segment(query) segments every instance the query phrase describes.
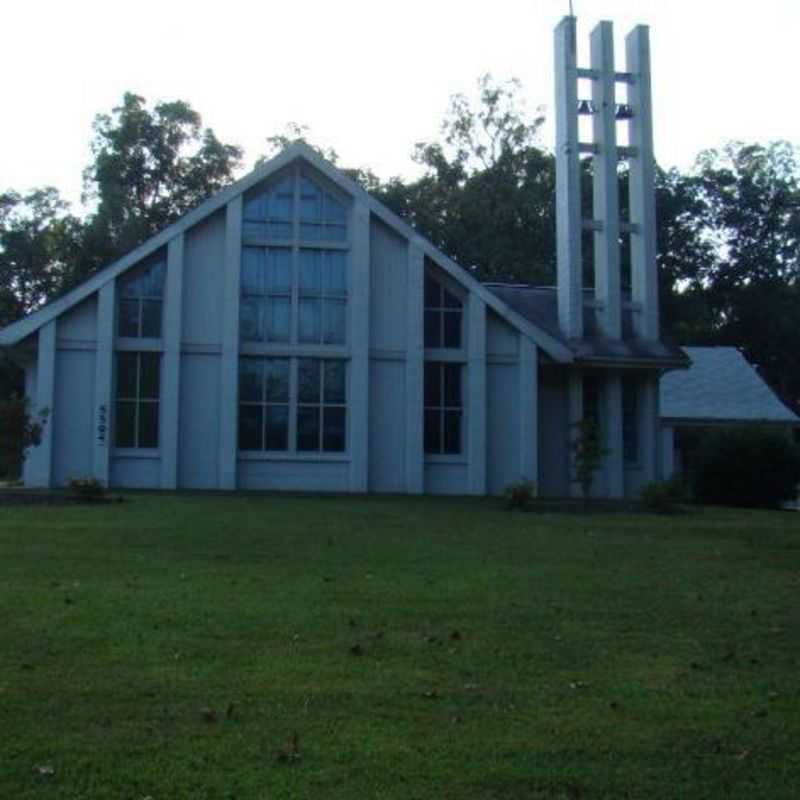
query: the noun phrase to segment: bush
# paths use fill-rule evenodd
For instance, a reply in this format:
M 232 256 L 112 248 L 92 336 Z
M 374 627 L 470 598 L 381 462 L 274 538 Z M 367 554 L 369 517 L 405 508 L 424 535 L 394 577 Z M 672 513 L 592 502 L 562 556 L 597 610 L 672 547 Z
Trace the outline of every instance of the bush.
M 649 511 L 662 514 L 675 513 L 681 504 L 686 501 L 686 493 L 684 485 L 680 478 L 676 476 L 666 481 L 651 481 L 642 486 L 640 495 L 644 508 Z
M 537 496 L 536 486 L 535 482 L 524 480 L 518 483 L 512 484 L 506 488 L 505 495 L 509 509 L 514 509 L 527 510 L 531 507 Z
M 69 486 L 74 494 L 83 499 L 92 500 L 102 498 L 105 494 L 105 487 L 103 483 L 94 477 L 74 477 L 69 480 Z
M 30 400 L 19 394 L 13 394 L 0 402 L 0 478 L 17 478 L 21 473 L 22 465 L 27 449 L 40 444 L 42 432 L 48 416 L 47 410 L 42 410 L 35 416 L 31 411 Z
M 795 499 L 800 478 L 800 450 L 789 438 L 777 432 L 754 427 L 738 429 L 723 429 L 711 432 L 702 438 L 696 452 L 690 477 L 692 489 L 697 500 L 704 503 L 748 507 L 777 508 L 783 501 Z

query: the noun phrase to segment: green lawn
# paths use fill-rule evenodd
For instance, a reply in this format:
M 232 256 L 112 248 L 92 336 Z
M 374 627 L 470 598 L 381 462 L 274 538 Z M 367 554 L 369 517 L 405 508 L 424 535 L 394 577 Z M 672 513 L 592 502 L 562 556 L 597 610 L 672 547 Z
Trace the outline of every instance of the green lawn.
M 796 798 L 800 790 L 800 513 L 709 510 L 681 517 L 506 513 L 496 501 L 392 498 L 134 496 L 124 504 L 94 507 L 0 508 L 0 798 L 265 798 L 716 798 Z

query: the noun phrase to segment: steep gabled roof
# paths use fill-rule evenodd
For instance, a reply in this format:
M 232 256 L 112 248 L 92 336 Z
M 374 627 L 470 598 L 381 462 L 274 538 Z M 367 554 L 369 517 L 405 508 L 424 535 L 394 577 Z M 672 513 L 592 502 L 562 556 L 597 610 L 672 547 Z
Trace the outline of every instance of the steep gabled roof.
M 800 424 L 800 419 L 783 404 L 739 351 L 733 347 L 684 347 L 692 362 L 691 368 L 685 371 L 669 373 L 662 378 L 660 386 L 660 413 L 662 418 L 692 422 L 766 422 L 792 424 Z
M 130 252 L 115 261 L 63 296 L 0 331 L 0 345 L 13 346 L 32 334 L 45 324 L 76 305 L 107 283 L 210 215 L 224 207 L 229 201 L 297 159 L 303 159 L 348 194 L 364 203 L 374 215 L 417 246 L 453 278 L 467 289 L 481 297 L 488 306 L 558 362 L 572 362 L 572 352 L 559 338 L 531 323 L 486 288 L 466 271 L 353 181 L 304 143 L 296 141 L 274 158 L 255 169 L 249 174 L 204 202 Z

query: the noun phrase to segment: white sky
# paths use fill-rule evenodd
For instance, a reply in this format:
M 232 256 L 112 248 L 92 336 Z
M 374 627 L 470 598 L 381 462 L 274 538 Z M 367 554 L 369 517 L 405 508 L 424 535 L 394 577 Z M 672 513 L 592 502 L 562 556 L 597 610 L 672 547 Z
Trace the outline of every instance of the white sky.
M 474 93 L 477 77 L 488 70 L 497 79 L 520 78 L 529 109 L 543 104 L 552 119 L 552 29 L 568 10 L 568 0 L 457 0 L 406 0 L 394 3 L 347 0 L 329 2 L 141 0 L 135 3 L 89 0 L 11 0 L 4 6 L 0 40 L 5 72 L 0 130 L 0 189 L 55 185 L 71 201 L 78 202 L 94 115 L 118 104 L 125 89 L 144 95 L 149 101 L 185 99 L 222 140 L 245 147 L 247 168 L 265 148 L 265 137 L 282 132 L 289 121 L 310 125 L 312 142 L 336 148 L 343 166 L 369 166 L 382 177 L 418 174 L 410 156 L 415 141 L 435 139 L 451 93 Z M 731 139 L 762 140 L 784 138 L 800 145 L 795 81 L 800 17 L 799 0 L 573 0 L 585 66 L 589 32 L 600 18 L 615 21 L 618 69 L 623 69 L 623 36 L 635 23 L 651 25 L 656 155 L 662 166 L 689 167 L 699 151 Z M 546 125 L 541 143 L 552 147 L 553 129 Z

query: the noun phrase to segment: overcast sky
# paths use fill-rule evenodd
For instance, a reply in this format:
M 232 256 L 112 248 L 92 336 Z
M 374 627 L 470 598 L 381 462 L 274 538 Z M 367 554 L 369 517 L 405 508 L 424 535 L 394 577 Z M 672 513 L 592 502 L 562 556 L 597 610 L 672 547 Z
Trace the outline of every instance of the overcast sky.
M 436 137 L 450 94 L 474 94 L 477 76 L 490 71 L 497 79 L 520 78 L 529 109 L 542 105 L 552 119 L 552 29 L 569 8 L 568 0 L 457 0 L 405 0 L 401 2 L 283 2 L 140 0 L 136 3 L 28 0 L 4 5 L 0 41 L 4 64 L 3 121 L 0 127 L 0 190 L 54 184 L 70 200 L 78 202 L 82 169 L 88 161 L 92 118 L 111 109 L 128 89 L 153 100 L 187 100 L 222 140 L 245 147 L 247 167 L 265 150 L 264 140 L 292 121 L 309 125 L 311 141 L 336 149 L 344 166 L 368 166 L 384 178 L 417 174 L 410 157 L 414 142 Z M 663 166 L 689 167 L 698 151 L 731 139 L 762 140 L 784 138 L 799 144 L 796 80 L 800 8 L 799 0 L 573 0 L 585 66 L 589 31 L 602 18 L 615 22 L 618 69 L 623 69 L 623 35 L 638 22 L 651 25 L 656 156 Z M 542 132 L 542 145 L 553 147 L 553 130 L 549 123 Z

